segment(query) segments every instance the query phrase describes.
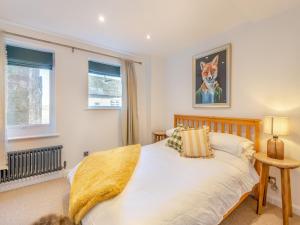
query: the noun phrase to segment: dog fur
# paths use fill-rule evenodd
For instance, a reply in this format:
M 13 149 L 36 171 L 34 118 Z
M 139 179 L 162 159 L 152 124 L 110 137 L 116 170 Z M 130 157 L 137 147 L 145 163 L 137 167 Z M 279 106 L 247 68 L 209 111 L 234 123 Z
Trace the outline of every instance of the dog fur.
M 45 216 L 39 219 L 39 220 L 32 224 L 33 225 L 75 225 L 67 216 L 63 216 L 52 214 Z

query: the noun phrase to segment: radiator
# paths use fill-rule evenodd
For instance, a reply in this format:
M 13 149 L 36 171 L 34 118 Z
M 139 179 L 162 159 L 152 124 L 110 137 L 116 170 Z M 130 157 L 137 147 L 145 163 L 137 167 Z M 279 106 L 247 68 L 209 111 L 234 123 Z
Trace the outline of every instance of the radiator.
M 56 171 L 62 170 L 62 163 L 61 154 L 63 146 L 59 144 L 58 146 L 54 146 L 39 148 L 30 149 L 21 151 L 8 152 L 7 156 L 8 162 L 8 170 L 0 170 L 0 183 L 3 183 L 28 177 L 49 173 Z

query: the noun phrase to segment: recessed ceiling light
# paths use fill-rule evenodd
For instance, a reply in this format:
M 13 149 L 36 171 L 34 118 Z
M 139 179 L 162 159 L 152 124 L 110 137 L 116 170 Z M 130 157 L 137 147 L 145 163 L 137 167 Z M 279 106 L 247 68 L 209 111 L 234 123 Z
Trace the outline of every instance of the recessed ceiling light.
M 147 34 L 146 37 L 146 39 L 150 40 L 151 38 L 150 34 Z
M 100 15 L 98 18 L 100 22 L 104 23 L 105 21 L 105 20 L 104 16 Z

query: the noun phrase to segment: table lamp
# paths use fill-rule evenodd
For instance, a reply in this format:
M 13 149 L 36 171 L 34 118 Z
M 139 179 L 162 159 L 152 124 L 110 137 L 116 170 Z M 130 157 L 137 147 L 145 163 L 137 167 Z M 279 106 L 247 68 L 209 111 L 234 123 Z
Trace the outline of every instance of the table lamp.
M 273 138 L 269 139 L 267 143 L 267 156 L 272 158 L 279 159 L 284 159 L 284 145 L 283 141 L 279 139 L 279 136 L 284 135 L 288 135 L 289 128 L 288 123 L 288 119 L 289 118 L 285 117 L 265 116 L 264 121 L 264 133 L 273 135 Z

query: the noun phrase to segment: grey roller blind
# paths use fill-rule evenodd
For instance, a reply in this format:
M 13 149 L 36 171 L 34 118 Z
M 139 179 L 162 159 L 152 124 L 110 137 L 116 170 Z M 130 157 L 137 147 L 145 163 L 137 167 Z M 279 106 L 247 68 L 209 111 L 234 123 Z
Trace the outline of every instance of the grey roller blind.
M 53 65 L 53 53 L 34 50 L 26 48 L 18 47 L 10 45 L 6 45 L 7 55 L 7 59 L 8 65 L 12 65 L 28 67 L 34 68 L 51 69 L 52 69 Z
M 100 75 L 104 75 L 120 77 L 120 66 L 109 65 L 107 64 L 91 61 L 89 61 L 89 73 L 99 74 Z

